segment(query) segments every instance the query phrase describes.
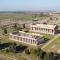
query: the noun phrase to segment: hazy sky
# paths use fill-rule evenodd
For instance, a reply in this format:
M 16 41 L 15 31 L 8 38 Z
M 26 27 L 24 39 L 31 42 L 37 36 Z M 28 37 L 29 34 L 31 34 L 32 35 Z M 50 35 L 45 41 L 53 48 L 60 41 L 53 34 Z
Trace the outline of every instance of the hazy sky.
M 60 10 L 60 0 L 0 0 L 0 11 L 32 11 L 33 9 L 33 11 L 46 10 Z

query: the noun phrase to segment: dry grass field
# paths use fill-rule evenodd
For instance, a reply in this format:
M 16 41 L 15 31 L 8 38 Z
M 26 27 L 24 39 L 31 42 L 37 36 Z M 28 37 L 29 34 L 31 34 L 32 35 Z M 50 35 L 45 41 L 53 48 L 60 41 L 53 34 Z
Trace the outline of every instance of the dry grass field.
M 6 19 L 10 20 L 8 19 L 17 20 L 31 20 L 37 17 L 37 18 L 41 19 L 39 18 L 45 18 L 49 16 L 42 16 L 39 14 L 37 14 L 33 13 L 35 14 L 31 13 L 24 13 L 26 12 L 20 13 L 21 12 L 17 13 L 12 13 L 14 12 L 10 13 L 0 13 L 0 20 L 4 20 Z
M 55 52 L 60 53 L 60 36 L 57 38 L 51 43 L 43 49 L 44 51 L 49 52 L 53 52 L 57 53 Z

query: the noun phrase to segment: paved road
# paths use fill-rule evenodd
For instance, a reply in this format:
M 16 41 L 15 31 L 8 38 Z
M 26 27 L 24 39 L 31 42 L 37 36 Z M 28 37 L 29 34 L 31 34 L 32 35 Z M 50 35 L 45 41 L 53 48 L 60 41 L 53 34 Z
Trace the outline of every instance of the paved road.
M 60 36 L 60 34 L 57 35 L 51 40 L 42 47 L 41 49 L 43 49 L 49 45 L 51 43 L 57 38 Z

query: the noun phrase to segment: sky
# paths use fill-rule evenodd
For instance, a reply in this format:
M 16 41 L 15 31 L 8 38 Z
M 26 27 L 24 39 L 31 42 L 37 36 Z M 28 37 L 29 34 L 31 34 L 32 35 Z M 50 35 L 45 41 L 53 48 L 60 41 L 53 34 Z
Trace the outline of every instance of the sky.
M 47 10 L 55 10 L 60 11 L 60 0 L 0 0 L 0 11 L 34 11 Z

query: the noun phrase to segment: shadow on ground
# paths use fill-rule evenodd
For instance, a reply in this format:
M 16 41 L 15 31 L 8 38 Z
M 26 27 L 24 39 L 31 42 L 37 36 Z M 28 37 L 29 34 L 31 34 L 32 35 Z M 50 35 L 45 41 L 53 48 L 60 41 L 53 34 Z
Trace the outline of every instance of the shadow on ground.
M 18 52 L 22 53 L 27 47 L 27 46 L 20 45 L 16 46 L 18 45 L 15 46 L 16 48 L 16 53 L 20 53 Z M 12 43 L 0 43 L 0 50 L 7 48 L 14 45 L 10 44 Z M 15 47 L 13 47 L 13 48 L 14 48 Z M 11 48 L 10 47 L 10 49 L 11 49 Z
M 26 48 L 27 50 L 27 46 L 20 45 L 16 47 L 17 54 L 18 52 L 22 53 Z
M 9 47 L 10 43 L 3 43 L 1 44 L 0 45 L 0 50 L 5 49 L 5 48 Z

